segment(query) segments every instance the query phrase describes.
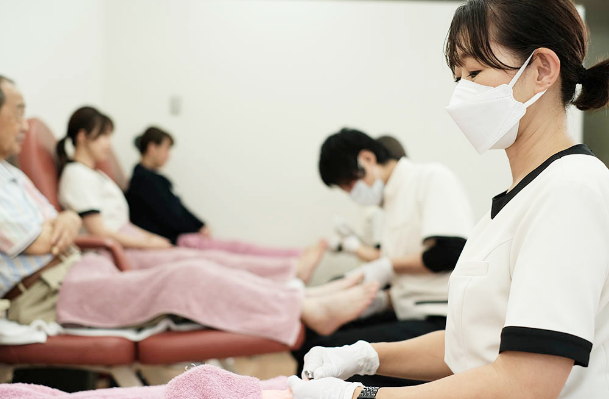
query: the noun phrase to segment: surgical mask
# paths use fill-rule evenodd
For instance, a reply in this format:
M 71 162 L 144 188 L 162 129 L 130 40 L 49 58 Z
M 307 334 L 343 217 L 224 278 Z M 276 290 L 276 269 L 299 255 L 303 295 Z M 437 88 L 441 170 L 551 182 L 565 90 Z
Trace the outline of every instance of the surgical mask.
M 359 204 L 364 206 L 381 205 L 383 198 L 383 192 L 385 184 L 381 178 L 377 176 L 375 181 L 372 186 L 367 185 L 363 180 L 358 180 L 354 185 L 350 193 L 352 200 Z
M 490 149 L 505 149 L 513 145 L 516 140 L 520 121 L 526 113 L 526 109 L 538 100 L 546 91 L 540 92 L 524 104 L 514 99 L 513 88 L 516 83 L 533 57 L 533 52 L 508 85 L 504 84 L 497 87 L 484 86 L 465 79 L 461 79 L 454 92 L 449 105 L 446 110 L 479 154 L 483 154 Z

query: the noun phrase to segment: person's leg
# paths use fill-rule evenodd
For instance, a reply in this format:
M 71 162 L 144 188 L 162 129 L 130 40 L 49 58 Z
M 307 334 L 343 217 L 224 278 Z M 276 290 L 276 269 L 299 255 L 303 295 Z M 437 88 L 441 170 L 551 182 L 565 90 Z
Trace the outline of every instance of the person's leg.
M 207 238 L 197 233 L 183 234 L 178 237 L 177 245 L 181 247 L 192 248 L 204 250 L 220 250 L 232 253 L 259 256 L 268 257 L 291 258 L 300 256 L 304 251 L 300 249 L 280 248 L 262 246 L 235 240 L 221 240 L 213 238 Z
M 202 259 L 202 251 L 184 248 L 170 248 L 168 249 L 125 249 L 125 255 L 130 264 L 131 267 L 135 270 L 145 269 L 157 267 L 170 266 L 179 261 L 191 259 Z
M 250 255 L 236 254 L 218 250 L 201 250 L 189 248 L 151 249 L 142 250 L 136 249 L 128 249 L 124 252 L 133 269 L 142 269 L 154 267 L 171 265 L 178 261 L 190 259 L 205 259 L 232 268 L 247 270 L 254 274 L 280 281 L 284 281 L 296 277 L 307 282 L 313 272 L 318 265 L 325 251 L 322 245 L 313 250 L 309 250 L 298 258 L 263 257 Z
M 216 263 L 230 268 L 246 270 L 259 276 L 279 281 L 287 281 L 297 276 L 297 260 L 294 258 L 284 258 L 266 257 L 238 254 L 231 253 L 217 250 L 206 250 L 204 251 L 198 251 L 201 257 Z
M 173 267 L 161 267 L 120 273 L 106 258 L 90 254 L 76 264 L 63 282 L 57 306 L 57 317 L 59 322 L 105 328 L 111 328 L 138 325 L 160 315 L 171 314 L 187 318 L 203 325 L 217 329 L 269 338 L 291 345 L 295 342 L 300 331 L 300 319 L 319 334 L 330 334 L 344 324 L 355 319 L 371 303 L 378 288 L 375 284 L 359 285 L 324 297 L 304 298 L 304 291 L 254 275 L 246 271 L 227 268 L 206 260 L 184 260 L 174 263 Z
M 367 319 L 359 320 L 343 327 L 336 333 L 327 337 L 322 337 L 307 333 L 307 341 L 299 350 L 292 353 L 298 364 L 297 376 L 303 372 L 304 357 L 313 346 L 334 347 L 353 344 L 360 340 L 371 342 L 395 342 L 417 337 L 435 331 L 444 329 L 446 320 L 444 317 L 431 317 L 425 320 L 409 320 L 397 321 L 392 311 Z M 365 385 L 376 386 L 403 386 L 416 384 L 420 382 L 377 376 L 361 376 L 357 375 L 348 381 L 361 382 Z

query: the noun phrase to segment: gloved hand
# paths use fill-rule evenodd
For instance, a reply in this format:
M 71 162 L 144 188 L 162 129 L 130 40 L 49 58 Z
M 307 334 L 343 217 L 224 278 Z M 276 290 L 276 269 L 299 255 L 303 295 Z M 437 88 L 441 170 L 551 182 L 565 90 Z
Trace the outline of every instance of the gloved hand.
M 366 263 L 359 267 L 347 273 L 349 275 L 362 272 L 364 273 L 364 278 L 363 282 L 366 283 L 372 281 L 378 282 L 381 288 L 387 285 L 391 280 L 394 274 L 393 265 L 390 259 L 386 257 L 370 262 Z
M 342 247 L 344 251 L 350 253 L 354 253 L 360 248 L 362 244 L 358 237 L 354 235 L 350 235 L 342 240 Z
M 354 344 L 335 348 L 314 347 L 304 356 L 303 378 L 305 378 L 304 371 L 312 372 L 315 380 L 330 377 L 334 377 L 345 380 L 356 374 L 363 375 L 374 375 L 379 367 L 379 359 L 378 354 L 371 345 L 367 342 L 360 340 Z
M 352 399 L 352 398 L 357 387 L 364 386 L 360 383 L 350 383 L 334 378 L 324 378 L 319 380 L 309 381 L 304 381 L 296 376 L 291 376 L 288 380 L 288 384 L 292 392 L 294 399 Z

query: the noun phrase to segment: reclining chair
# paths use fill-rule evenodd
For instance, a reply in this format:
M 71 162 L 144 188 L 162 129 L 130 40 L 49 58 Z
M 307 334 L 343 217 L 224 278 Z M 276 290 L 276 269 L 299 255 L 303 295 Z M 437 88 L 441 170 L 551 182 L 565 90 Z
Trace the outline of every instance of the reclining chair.
M 65 365 L 96 370 L 103 369 L 108 371 L 121 386 L 134 386 L 140 383 L 135 374 L 140 365 L 170 365 L 180 363 L 200 362 L 212 359 L 224 359 L 290 351 L 299 348 L 304 341 L 304 325 L 296 344 L 292 347 L 268 339 L 215 330 L 204 330 L 184 332 L 166 332 L 152 336 L 138 343 L 134 343 L 123 338 L 62 336 L 49 337 L 46 343 L 17 346 L 0 346 L 0 368 L 13 369 L 30 365 L 43 365 L 50 366 Z M 29 130 L 17 161 L 20 168 L 56 208 L 60 210 L 57 193 L 58 181 L 56 160 L 54 156 L 56 140 L 48 128 L 39 119 L 29 119 Z M 84 249 L 106 248 L 112 253 L 116 266 L 122 271 L 128 271 L 130 267 L 121 246 L 109 239 L 90 236 L 78 238 L 77 245 Z M 113 179 L 124 176 L 113 155 L 108 162 L 99 167 Z

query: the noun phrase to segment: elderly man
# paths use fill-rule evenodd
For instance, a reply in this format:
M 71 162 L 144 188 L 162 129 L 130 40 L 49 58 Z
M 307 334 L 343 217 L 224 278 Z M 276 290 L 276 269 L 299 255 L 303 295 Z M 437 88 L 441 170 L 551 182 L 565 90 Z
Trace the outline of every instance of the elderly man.
M 20 152 L 28 125 L 24 117 L 25 109 L 24 100 L 13 81 L 0 75 L 0 205 L 0 276 L 0 296 L 11 300 L 8 318 L 25 324 L 37 319 L 48 321 L 55 321 L 55 307 L 61 282 L 73 264 L 80 259 L 80 254 L 71 246 L 81 226 L 81 220 L 75 212 L 67 211 L 58 213 L 38 191 L 24 174 L 9 164 L 5 159 Z

